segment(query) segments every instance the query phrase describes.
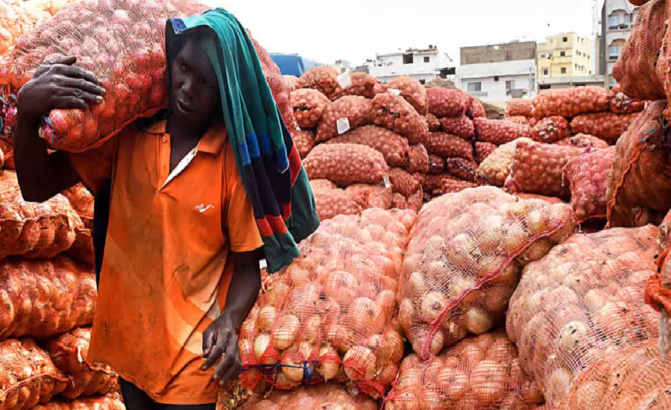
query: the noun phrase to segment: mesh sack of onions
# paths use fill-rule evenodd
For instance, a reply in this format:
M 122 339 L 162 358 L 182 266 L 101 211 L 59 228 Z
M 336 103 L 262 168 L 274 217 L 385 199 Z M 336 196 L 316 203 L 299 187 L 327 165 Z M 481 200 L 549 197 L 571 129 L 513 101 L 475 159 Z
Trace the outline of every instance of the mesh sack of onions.
M 617 228 L 590 234 L 578 234 L 554 248 L 540 261 L 530 264 L 524 269 L 519 286 L 511 298 L 507 318 L 507 334 L 517 346 L 523 370 L 534 378 L 543 392 L 550 408 L 554 408 L 566 396 L 575 380 L 591 365 L 603 360 L 611 360 L 623 347 L 636 347 L 657 338 L 657 313 L 642 302 L 646 281 L 653 272 L 656 249 L 657 227 L 649 226 L 631 229 Z
M 116 395 L 111 395 L 109 396 L 96 396 L 77 399 L 72 401 L 56 400 L 34 407 L 34 410 L 127 410 L 121 398 Z
M 457 180 L 457 178 L 446 172 L 441 173 L 422 175 L 420 181 L 423 190 L 428 193 L 432 195 L 435 193 L 440 193 L 441 188 L 444 180 L 448 179 L 451 180 Z
M 338 81 L 338 72 L 334 68 L 326 66 L 321 66 L 312 68 L 299 77 L 299 88 L 311 88 L 319 91 L 330 99 L 335 100 L 341 93 L 342 89 Z
M 15 169 L 14 161 L 13 148 L 12 143 L 2 139 L 2 137 L 0 134 L 0 149 L 3 153 L 3 164 L 0 169 Z
M 457 89 L 431 88 L 426 90 L 429 106 L 429 112 L 439 117 L 460 117 L 465 115 L 472 102 L 472 98 L 468 94 L 461 90 Z
M 444 172 L 445 170 L 445 159 L 439 156 L 434 154 L 430 154 L 429 157 L 429 173 L 432 174 L 440 174 Z
M 499 147 L 494 144 L 485 142 L 475 142 L 475 159 L 478 164 L 480 164 Z
M 473 143 L 458 136 L 442 132 L 431 133 L 425 144 L 428 152 L 432 154 L 438 155 L 444 158 L 463 158 L 469 160 L 473 160 Z
M 101 145 L 105 140 L 117 133 L 127 124 L 141 116 L 151 116 L 160 109 L 166 107 L 168 102 L 165 42 L 166 18 L 183 17 L 204 12 L 207 7 L 195 1 L 150 1 L 132 4 L 119 0 L 104 2 L 78 2 L 67 6 L 54 16 L 40 25 L 39 29 L 26 32 L 19 39 L 13 55 L 13 69 L 12 78 L 17 88 L 32 78 L 38 67 L 51 57 L 68 55 L 78 57 L 75 65 L 92 72 L 100 79 L 107 92 L 104 102 L 94 106 L 89 110 L 55 110 L 50 113 L 40 133 L 53 148 L 79 152 Z
M 486 118 L 486 112 L 484 107 L 480 100 L 476 99 L 477 98 L 472 98 L 469 106 L 466 112 L 467 116 L 472 119 L 479 118 Z
M 370 111 L 370 121 L 374 124 L 391 130 L 407 138 L 410 144 L 414 144 L 423 143 L 429 135 L 428 126 L 424 117 L 418 114 L 416 110 L 403 98 L 390 93 L 378 94 L 372 101 L 372 107 Z
M 568 146 L 553 145 L 524 140 L 517 142 L 515 150 L 515 158 L 512 164 L 510 185 L 506 184 L 511 192 L 522 192 L 562 198 L 566 199 L 570 197 L 570 187 L 563 174 L 564 167 L 571 159 L 584 153 L 587 149 Z
M 427 150 L 424 144 L 417 144 L 409 147 L 407 162 L 405 163 L 404 168 L 407 171 L 411 173 L 428 173 L 430 170 L 430 164 L 429 155 Z
M 338 216 L 324 222 L 314 234 L 299 244 L 300 255 L 289 267 L 270 277 L 254 308 L 241 328 L 239 343 L 244 371 L 241 376 L 242 387 L 253 388 L 262 378 L 268 384 L 281 389 L 289 389 L 305 384 L 317 384 L 328 380 L 348 382 L 375 398 L 381 397 L 396 377 L 404 349 L 404 341 L 394 320 L 396 292 L 410 231 L 416 219 L 416 214 L 411 211 L 388 211 L 370 208 L 357 216 Z
M 392 196 L 392 204 L 391 208 L 394 209 L 404 210 L 408 208 L 408 203 L 406 197 L 401 194 L 397 192 L 394 192 Z
M 355 144 L 368 146 L 382 153 L 388 165 L 393 166 L 401 166 L 406 162 L 409 149 L 407 139 L 385 128 L 370 125 L 354 129 L 342 135 L 333 138 L 327 141 L 327 144 Z
M 563 117 L 554 116 L 552 117 L 548 117 L 541 120 L 533 127 L 533 132 L 532 137 L 536 142 L 553 143 L 571 136 L 571 132 L 569 128 L 569 122 Z
M 387 84 L 389 90 L 397 90 L 400 96 L 404 98 L 407 102 L 411 104 L 420 115 L 424 116 L 429 113 L 429 106 L 426 89 L 417 79 L 406 76 L 398 76 Z
M 533 100 L 534 107 L 533 114 L 537 119 L 554 116 L 558 116 L 570 118 L 581 114 L 596 113 L 609 110 L 609 95 L 608 91 L 601 87 L 586 86 L 560 90 L 552 90 L 546 91 L 535 97 Z
M 386 93 L 388 90 L 386 85 L 382 83 L 378 82 L 374 88 L 376 95 Z
M 420 185 L 418 189 L 413 193 L 407 197 L 406 209 L 412 210 L 416 213 L 420 212 L 420 211 L 424 204 L 424 193 Z
M 533 134 L 533 129 L 529 126 L 518 124 L 504 120 L 491 120 L 484 118 L 479 118 L 474 120 L 475 129 L 476 129 L 477 140 L 483 142 L 489 142 L 497 145 L 501 145 L 515 140 L 519 138 L 532 138 Z
M 472 182 L 468 181 L 453 179 L 443 179 L 441 183 L 440 194 L 445 194 L 461 192 L 462 191 L 469 188 L 473 188 L 477 187 L 477 184 Z
M 540 195 L 524 193 L 516 193 L 515 196 L 519 198 L 527 200 L 530 199 L 534 199 L 541 200 L 547 202 L 551 204 L 559 204 L 566 203 L 560 199 L 555 197 L 551 197 Z
M 532 99 L 512 99 L 507 103 L 506 112 L 506 116 L 516 116 L 533 117 L 533 109 L 534 107 Z
M 553 205 L 537 200 L 522 200 L 493 187 L 478 187 L 434 199 L 423 207 L 413 231 L 404 262 L 402 279 L 398 297 L 400 304 L 398 318 L 416 353 L 424 359 L 437 354 L 445 347 L 451 346 L 471 333 L 479 335 L 490 331 L 503 317 L 508 306 L 508 302 L 520 279 L 521 269 L 526 263 L 540 259 L 556 244 L 561 242 L 573 233 L 575 225 L 570 207 L 563 204 Z
M 331 101 L 322 93 L 313 89 L 297 89 L 290 94 L 290 102 L 297 123 L 300 128 L 316 128 L 324 113 L 327 107 L 331 105 Z
M 577 220 L 583 222 L 591 218 L 606 218 L 608 178 L 615 152 L 615 147 L 609 147 L 581 155 L 570 160 L 567 164 L 564 171 L 569 183 L 571 191 L 571 204 Z
M 72 208 L 67 198 L 60 194 L 43 203 L 34 203 L 24 201 L 20 190 L 15 171 L 0 171 L 0 228 L 0 259 L 13 255 L 22 256 L 26 258 L 51 258 L 69 249 L 75 241 L 77 228 L 84 228 L 82 220 Z
M 418 179 L 413 175 L 399 168 L 390 168 L 388 174 L 389 178 L 392 188 L 393 192 L 397 192 L 407 198 L 419 189 L 420 189 L 420 183 Z
M 303 165 L 309 179 L 327 179 L 339 186 L 344 187 L 356 183 L 363 183 L 374 184 L 381 181 L 387 172 L 387 165 L 382 154 L 376 150 L 366 146 L 354 144 L 323 144 L 315 147 L 305 159 Z
M 631 98 L 622 91 L 621 85 L 617 84 L 611 90 L 609 104 L 610 111 L 619 114 L 628 114 L 642 111 L 645 107 L 646 103 L 643 101 Z
M 78 328 L 46 342 L 45 348 L 56 367 L 62 371 L 70 379 L 70 383 L 60 395 L 65 398 L 71 400 L 81 396 L 106 395 L 117 391 L 119 387 L 117 374 L 108 366 L 92 364 L 86 361 L 90 344 L 91 328 Z
M 260 395 L 255 395 L 238 409 L 243 410 L 291 410 L 302 409 L 307 410 L 312 409 L 335 410 L 339 409 L 346 410 L 377 410 L 378 406 L 377 402 L 366 396 L 361 394 L 354 395 L 349 393 L 340 385 L 331 383 L 311 387 L 306 389 L 295 391 L 289 391 L 275 390 L 265 397 Z
M 620 57 L 613 68 L 613 75 L 626 95 L 642 100 L 656 100 L 665 98 L 663 78 L 658 75 L 658 66 L 661 61 L 660 51 L 662 47 L 665 34 L 668 15 L 666 0 L 652 0 L 639 9 L 638 16 L 630 37 L 631 41 L 627 41 Z
M 0 408 L 10 410 L 28 410 L 41 403 L 46 403 L 65 389 L 68 382 L 67 378 L 53 363 L 49 356 L 31 339 L 9 339 L 0 343 L 0 369 Z
M 670 211 L 659 226 L 659 233 L 657 243 L 659 256 L 656 262 L 657 271 L 649 278 L 645 294 L 645 302 L 654 309 L 659 312 L 659 346 L 662 356 L 667 358 L 671 349 L 671 324 L 669 312 L 671 312 L 671 215 Z
M 446 170 L 452 175 L 462 180 L 473 182 L 475 182 L 478 165 L 475 161 L 462 158 L 447 158 L 446 161 Z
M 585 134 L 577 134 L 573 136 L 559 141 L 555 145 L 567 146 L 571 146 L 583 148 L 589 148 L 600 149 L 607 148 L 611 145 L 609 143 L 603 140 L 593 136 Z
M 397 382 L 386 398 L 385 402 L 387 410 L 454 409 L 499 409 L 532 410 L 544 402 L 543 395 L 533 380 L 522 372 L 516 348 L 508 339 L 504 332 L 494 332 L 466 339 L 448 349 L 443 354 L 431 358 L 425 363 L 416 355 L 410 355 L 403 360 Z
M 517 143 L 520 141 L 532 142 L 532 140 L 527 138 L 522 138 L 500 146 L 494 151 L 484 160 L 480 164 L 476 172 L 476 180 L 481 185 L 491 185 L 499 187 L 503 187 L 506 180 L 510 174 L 515 157 Z
M 342 90 L 340 94 L 335 99 L 348 95 L 360 96 L 371 99 L 376 96 L 375 87 L 378 81 L 375 77 L 363 72 L 353 72 L 351 73 L 346 73 L 339 76 L 339 80 Z
M 312 130 L 303 130 L 299 131 L 295 130 L 291 130 L 291 134 L 293 138 L 294 143 L 301 159 L 305 159 L 310 152 L 315 146 L 315 132 Z
M 72 187 L 62 193 L 68 200 L 73 209 L 80 217 L 86 228 L 92 229 L 94 212 L 94 198 L 90 191 L 80 183 Z
M 466 116 L 453 118 L 449 117 L 445 117 L 440 119 L 442 131 L 451 134 L 467 139 L 473 139 L 475 136 L 475 129 L 473 123 L 473 121 Z
M 571 130 L 578 135 L 580 133 L 594 136 L 611 143 L 615 143 L 618 139 L 636 119 L 640 113 L 624 114 L 617 114 L 606 112 L 607 113 L 588 114 L 577 116 L 571 122 Z
M 640 226 L 650 221 L 657 223 L 654 219 L 657 214 L 662 218 L 668 211 L 671 204 L 671 181 L 668 176 L 671 172 L 671 165 L 668 160 L 671 150 L 668 144 L 667 131 L 662 113 L 666 105 L 666 101 L 659 101 L 650 104 L 617 142 L 612 172 L 609 177 L 608 194 L 608 222 L 611 227 L 620 226 L 626 227 Z
M 359 213 L 366 209 L 368 196 L 361 192 L 347 192 L 329 181 L 316 179 L 311 181 L 311 185 L 314 197 L 318 217 L 322 221 L 330 219 L 338 215 L 354 215 Z
M 359 96 L 345 96 L 327 106 L 317 127 L 316 142 L 323 142 L 361 126 L 369 124 L 368 114 L 371 107 L 370 100 Z
M 95 278 L 92 269 L 82 267 L 67 257 L 60 255 L 50 260 L 32 260 L 8 259 L 0 262 L 0 283 L 3 308 L 0 312 L 0 341 L 9 337 L 31 336 L 41 338 L 49 338 L 68 331 L 76 327 L 92 324 L 97 295 Z
M 349 195 L 363 195 L 366 200 L 366 209 L 371 208 L 378 208 L 386 210 L 392 208 L 392 190 L 383 184 L 372 185 L 362 184 L 356 184 L 346 187 L 345 192 Z
M 437 132 L 441 130 L 441 124 L 440 119 L 434 115 L 430 113 L 426 115 L 426 119 L 429 129 L 430 132 Z
M 505 120 L 516 123 L 516 124 L 527 125 L 532 127 L 536 125 L 538 121 L 535 117 L 515 116 L 507 116 L 506 115 Z
M 282 75 L 282 81 L 284 82 L 285 86 L 288 90 L 291 93 L 296 90 L 300 88 L 299 85 L 299 78 L 293 75 Z

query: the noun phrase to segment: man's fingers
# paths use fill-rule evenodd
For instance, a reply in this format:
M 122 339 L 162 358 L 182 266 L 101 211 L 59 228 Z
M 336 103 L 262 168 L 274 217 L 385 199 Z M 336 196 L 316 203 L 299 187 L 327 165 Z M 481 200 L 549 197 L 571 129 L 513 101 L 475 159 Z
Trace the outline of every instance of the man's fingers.
M 206 330 L 203 336 L 203 344 L 202 348 L 203 352 L 203 357 L 207 358 L 215 344 L 215 333 L 209 330 L 209 329 L 207 330 Z
M 214 373 L 220 381 L 221 384 L 226 381 L 231 380 L 236 378 L 240 370 L 240 362 L 239 353 L 235 344 L 236 343 L 230 343 L 226 351 L 225 357 L 223 359 L 219 364 L 216 369 Z
M 86 92 L 97 96 L 101 96 L 105 95 L 106 91 L 103 87 L 99 86 L 97 83 L 93 83 L 83 78 L 78 79 L 64 76 L 60 78 L 60 82 L 62 86 L 75 89 L 79 89 Z
M 206 356 L 205 361 L 205 362 L 201 368 L 203 370 L 205 370 L 213 366 L 221 357 L 225 350 L 220 347 L 219 345 L 215 345 L 211 350 L 211 352 Z
M 55 108 L 60 109 L 78 109 L 85 110 L 89 108 L 89 106 L 86 101 L 80 98 L 75 97 L 74 95 L 67 96 L 57 97 L 55 101 Z
M 101 81 L 92 73 L 79 67 L 64 65 L 62 65 L 57 68 L 59 69 L 58 73 L 65 76 L 77 79 L 81 78 L 93 84 L 102 85 Z
M 50 58 L 45 61 L 45 64 L 49 65 L 60 64 L 66 65 L 70 65 L 74 64 L 77 60 L 76 56 L 68 56 L 58 55 Z

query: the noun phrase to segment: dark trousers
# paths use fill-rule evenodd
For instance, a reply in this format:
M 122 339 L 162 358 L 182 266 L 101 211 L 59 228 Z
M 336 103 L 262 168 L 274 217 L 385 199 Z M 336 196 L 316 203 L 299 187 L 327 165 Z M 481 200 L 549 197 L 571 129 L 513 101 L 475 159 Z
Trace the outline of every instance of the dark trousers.
M 216 410 L 216 403 L 200 405 L 178 405 L 157 403 L 152 399 L 143 391 L 136 386 L 124 380 L 119 379 L 124 403 L 127 410 Z

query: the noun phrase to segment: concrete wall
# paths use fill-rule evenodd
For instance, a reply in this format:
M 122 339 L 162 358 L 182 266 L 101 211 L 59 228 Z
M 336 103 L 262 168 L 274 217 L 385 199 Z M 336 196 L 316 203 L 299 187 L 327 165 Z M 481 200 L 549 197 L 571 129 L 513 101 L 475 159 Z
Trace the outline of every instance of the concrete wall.
M 506 87 L 508 81 L 514 81 L 513 89 L 523 89 L 528 90 L 524 97 L 531 97 L 535 95 L 535 83 L 536 63 L 534 59 L 511 61 L 500 63 L 491 63 L 462 65 L 459 70 L 460 88 L 470 94 L 487 102 L 495 103 L 506 102 L 512 98 Z M 481 92 L 469 91 L 469 84 L 474 84 L 481 83 Z
M 536 42 L 513 42 L 504 44 L 470 47 L 461 47 L 461 65 L 495 63 L 500 62 L 518 60 L 527 60 L 536 58 Z
M 436 50 L 431 52 L 413 52 L 413 64 L 404 64 L 403 53 L 399 53 L 381 54 L 377 56 L 377 61 L 373 64 L 369 66 L 369 73 L 384 82 L 388 82 L 395 77 L 404 75 L 410 76 L 419 80 L 429 81 L 434 79 L 439 73 L 440 69 L 448 67 L 451 63 L 446 55 Z M 428 63 L 424 60 L 428 58 Z

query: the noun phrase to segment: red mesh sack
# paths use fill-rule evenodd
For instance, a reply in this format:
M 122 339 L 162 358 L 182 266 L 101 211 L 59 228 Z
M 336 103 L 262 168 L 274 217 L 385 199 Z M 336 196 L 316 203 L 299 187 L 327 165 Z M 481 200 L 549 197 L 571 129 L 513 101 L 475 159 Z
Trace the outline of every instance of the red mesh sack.
M 397 192 L 395 192 L 392 196 L 392 203 L 391 208 L 394 209 L 403 210 L 407 209 L 408 205 L 406 197 L 401 194 Z
M 328 106 L 332 103 L 325 95 L 318 91 L 313 89 L 298 89 L 290 93 L 290 103 L 297 123 L 300 128 L 316 128 Z
M 13 151 L 13 147 L 11 143 L 4 140 L 0 135 L 0 149 L 3 153 L 3 164 L 2 168 L 7 169 L 15 169 Z
M 370 100 L 359 96 L 345 96 L 332 103 L 327 107 L 317 128 L 316 142 L 323 142 L 361 126 L 369 124 L 368 114 L 371 107 Z
M 540 195 L 531 194 L 523 193 L 516 193 L 515 196 L 519 198 L 527 200 L 532 199 L 542 200 L 551 204 L 559 204 L 566 203 L 560 199 L 555 197 L 551 197 Z
M 532 127 L 536 125 L 539 121 L 537 119 L 533 117 L 517 116 L 507 116 L 506 115 L 505 120 L 516 123 L 516 124 L 527 125 Z
M 520 366 L 516 348 L 501 331 L 466 339 L 438 356 L 432 357 L 426 362 L 422 362 L 419 357 L 413 354 L 405 358 L 401 365 L 399 377 L 394 387 L 385 399 L 387 410 L 408 409 L 501 409 L 532 410 L 544 402 L 543 395 L 533 380 L 524 374 Z
M 0 227 L 0 259 L 12 255 L 22 255 L 27 258 L 51 258 L 71 247 L 75 240 L 75 229 L 84 227 L 80 218 L 72 208 L 66 197 L 58 195 L 43 203 L 30 203 L 23 200 L 15 173 L 11 171 L 0 171 Z
M 472 119 L 479 118 L 485 118 L 487 117 L 485 109 L 481 101 L 472 97 L 470 105 L 466 112 L 467 116 Z
M 478 165 L 475 161 L 462 158 L 447 158 L 446 161 L 446 170 L 452 175 L 458 178 L 466 181 L 475 182 Z
M 4 54 L 13 50 L 18 39 L 25 31 L 31 30 L 37 26 L 41 22 L 50 18 L 50 14 L 40 7 L 36 7 L 35 2 L 26 2 L 18 0 L 8 0 L 0 3 L 0 19 L 4 24 L 0 28 L 0 55 Z
M 125 125 L 142 116 L 151 116 L 160 109 L 167 107 L 168 95 L 165 43 L 165 22 L 168 18 L 188 16 L 204 12 L 207 7 L 195 1 L 181 1 L 147 2 L 131 4 L 121 0 L 106 2 L 78 2 L 67 6 L 37 29 L 26 33 L 19 39 L 13 56 L 14 64 L 13 79 L 17 88 L 31 78 L 38 67 L 54 55 L 75 55 L 78 59 L 76 65 L 96 74 L 107 91 L 104 103 L 93 106 L 91 110 L 53 110 L 40 133 L 54 149 L 80 152 L 102 145 L 105 140 L 119 132 Z
M 429 129 L 430 132 L 436 132 L 441 130 L 441 124 L 440 119 L 434 115 L 430 113 L 426 115 L 426 119 Z
M 386 211 L 378 209 L 369 209 L 356 216 L 339 216 L 324 222 L 314 234 L 299 244 L 300 256 L 289 266 L 268 279 L 265 291 L 261 293 L 255 307 L 241 328 L 239 343 L 244 371 L 242 375 L 243 387 L 252 388 L 261 377 L 269 384 L 281 389 L 288 389 L 305 384 L 315 384 L 329 380 L 350 382 L 360 390 L 376 398 L 382 396 L 396 376 L 404 350 L 403 338 L 392 321 L 395 311 L 395 299 L 405 247 L 416 217 L 413 211 Z
M 388 173 L 393 192 L 397 192 L 407 198 L 420 188 L 420 184 L 419 180 L 409 173 L 399 168 L 390 168 Z
M 513 99 L 508 101 L 506 109 L 506 116 L 517 116 L 532 117 L 534 113 L 532 113 L 534 106 L 532 99 Z
M 4 410 L 28 410 L 41 403 L 47 403 L 56 395 L 64 390 L 68 381 L 65 375 L 55 367 L 49 356 L 31 339 L 10 339 L 0 343 L 0 361 L 1 365 L 0 380 L 0 407 Z
M 401 166 L 406 162 L 409 148 L 407 139 L 385 128 L 371 125 L 360 127 L 327 141 L 327 144 L 355 144 L 368 146 L 382 153 L 388 165 L 393 166 Z
M 387 165 L 382 154 L 372 148 L 366 146 L 353 144 L 325 144 L 316 146 L 304 160 L 303 165 L 309 179 L 327 179 L 339 186 L 345 187 L 355 183 L 366 183 L 373 184 L 381 181 L 387 172 Z
M 671 166 L 669 159 L 671 152 L 668 142 L 666 123 L 662 116 L 662 112 L 666 106 L 666 101 L 659 101 L 650 104 L 618 141 L 612 170 L 609 178 L 608 193 L 608 222 L 611 227 L 622 226 L 627 227 L 643 225 L 656 214 L 665 216 L 671 205 Z
M 538 119 L 553 116 L 558 116 L 570 118 L 581 114 L 596 113 L 609 110 L 609 92 L 602 87 L 586 86 L 560 90 L 550 90 L 542 93 L 533 99 L 534 108 L 533 115 Z
M 615 152 L 615 146 L 604 149 L 596 150 L 571 159 L 567 164 L 564 171 L 569 183 L 571 191 L 571 202 L 577 221 L 582 222 L 592 218 L 606 218 L 608 178 L 612 165 Z
M 440 174 L 444 172 L 445 170 L 445 159 L 439 156 L 434 154 L 430 154 L 429 157 L 429 173 L 434 174 Z
M 521 140 L 516 143 L 515 156 L 511 172 L 511 184 L 509 188 L 512 192 L 522 192 L 562 198 L 566 199 L 570 197 L 570 188 L 568 182 L 564 180 L 563 169 L 571 159 L 584 153 L 585 149 L 575 147 L 543 144 L 537 142 Z
M 81 398 L 73 401 L 64 401 L 58 400 L 34 407 L 34 410 L 127 410 L 123 402 L 120 397 L 114 396 L 96 396 L 94 397 Z
M 384 84 L 379 82 L 375 85 L 374 90 L 376 94 L 379 94 L 386 93 L 387 91 L 387 86 Z
M 449 117 L 445 117 L 440 119 L 442 131 L 451 134 L 467 139 L 473 139 L 475 136 L 475 129 L 472 121 L 466 115 L 465 116 L 453 118 Z
M 86 360 L 90 344 L 91 328 L 78 328 L 73 330 L 47 342 L 45 348 L 56 367 L 60 370 L 70 379 L 70 383 L 60 395 L 65 398 L 71 400 L 81 396 L 106 395 L 119 390 L 118 377 L 109 366 L 89 364 Z
M 337 186 L 329 181 L 316 179 L 311 181 L 311 185 L 314 197 L 318 217 L 322 221 L 330 219 L 338 215 L 354 215 L 360 213 L 366 208 L 367 200 L 367 195 L 360 192 L 347 192 L 342 189 L 337 188 Z
M 570 137 L 571 133 L 569 127 L 569 122 L 563 117 L 554 116 L 552 117 L 548 117 L 541 120 L 534 126 L 532 137 L 536 142 L 552 143 Z
M 307 156 L 315 146 L 315 132 L 311 130 L 303 130 L 299 131 L 295 130 L 292 130 L 291 133 L 293 140 L 298 152 L 301 159 L 305 159 Z
M 620 114 L 628 114 L 642 111 L 645 107 L 645 101 L 633 99 L 627 96 L 622 90 L 621 85 L 617 84 L 611 90 L 609 104 L 610 111 Z
M 519 138 L 532 138 L 533 134 L 533 129 L 529 126 L 514 123 L 509 121 L 501 120 L 491 120 L 484 118 L 474 119 L 475 130 L 476 129 L 477 140 L 481 142 L 489 142 L 497 145 L 501 145 L 515 140 Z
M 392 190 L 383 184 L 374 185 L 358 184 L 348 186 L 345 190 L 346 193 L 351 193 L 355 195 L 362 195 L 366 200 L 366 209 L 373 208 L 378 208 L 386 210 L 392 208 Z
M 457 193 L 469 188 L 474 188 L 478 185 L 473 182 L 453 179 L 443 179 L 442 182 L 440 192 L 442 194 Z
M 442 187 L 443 181 L 447 179 L 452 180 L 458 180 L 454 176 L 446 172 L 434 174 L 424 175 L 420 178 L 420 183 L 424 191 L 433 195 L 434 191 L 439 193 Z
M 648 226 L 635 229 L 616 228 L 592 234 L 580 234 L 555 247 L 543 259 L 526 267 L 518 287 L 510 301 L 507 319 L 507 332 L 511 340 L 517 344 L 522 369 L 533 377 L 543 392 L 549 408 L 555 408 L 568 393 L 573 383 L 590 365 L 603 360 L 610 360 L 624 347 L 640 346 L 657 337 L 657 313 L 641 302 L 646 281 L 653 271 L 657 228 Z
M 523 138 L 500 146 L 485 159 L 478 167 L 476 174 L 476 180 L 481 185 L 491 185 L 499 187 L 503 187 L 506 180 L 510 174 L 515 157 L 517 142 L 522 141 L 533 142 L 527 138 Z
M 411 104 L 420 115 L 425 116 L 429 113 L 429 106 L 426 88 L 417 79 L 406 76 L 400 76 L 395 78 L 387 84 L 389 90 L 397 90 L 399 95 L 404 98 L 407 102 Z
M 259 395 L 253 397 L 239 408 L 241 410 L 273 410 L 320 409 L 327 410 L 331 409 L 356 410 L 378 410 L 378 403 L 364 395 L 352 395 L 342 386 L 330 383 L 301 390 L 288 392 L 279 390 L 275 390 L 266 397 Z
M 71 257 L 76 261 L 90 266 L 94 266 L 95 259 L 91 229 L 84 228 L 82 229 L 76 229 L 76 238 L 74 244 L 64 253 Z
M 407 161 L 404 167 L 407 172 L 414 173 L 428 173 L 430 169 L 430 164 L 429 155 L 426 148 L 424 144 L 417 144 L 409 147 L 408 156 Z
M 666 30 L 667 18 L 668 13 L 665 0 L 653 0 L 640 8 L 637 19 L 628 41 L 625 45 L 621 56 L 613 68 L 613 75 L 626 95 L 642 100 L 657 100 L 666 98 L 662 78 L 657 68 L 661 62 L 659 59 Z
M 429 112 L 430 112 L 438 117 L 460 117 L 465 115 L 468 108 L 471 107 L 472 99 L 469 95 L 461 90 L 457 89 L 431 88 L 426 90 L 429 106 Z
M 376 94 L 375 89 L 377 82 L 376 78 L 364 72 L 353 72 L 351 73 L 342 74 L 339 78 L 340 84 L 343 89 L 338 97 L 339 98 L 346 95 L 351 95 L 360 96 L 371 99 L 375 97 Z
M 283 80 L 285 86 L 289 91 L 291 93 L 296 90 L 300 88 L 299 85 L 299 78 L 293 75 L 282 75 L 282 82 Z
M 627 129 L 636 119 L 640 113 L 627 114 L 601 113 L 595 114 L 588 114 L 575 117 L 571 122 L 571 130 L 577 134 L 581 133 L 591 135 L 606 141 L 614 143 Z
M 499 147 L 494 144 L 486 142 L 475 142 L 475 160 L 480 164 L 490 155 Z
M 416 213 L 420 212 L 421 209 L 424 204 L 424 193 L 420 185 L 418 189 L 407 198 L 406 209 L 412 210 Z
M 51 260 L 24 261 L 11 259 L 0 262 L 0 300 L 2 307 L 0 314 L 0 339 L 11 337 L 31 336 L 38 338 L 49 338 L 77 327 L 87 325 L 92 323 L 97 295 L 95 277 L 92 270 L 85 269 L 66 257 L 59 256 Z
M 406 101 L 403 98 L 390 93 L 378 94 L 372 101 L 372 107 L 370 111 L 370 119 L 373 124 L 389 129 L 407 138 L 410 144 L 414 144 L 423 143 L 428 136 L 428 126 L 424 117 L 420 116 L 414 108 Z
M 561 242 L 573 232 L 575 226 L 570 207 L 566 205 L 553 205 L 537 200 L 522 200 L 493 187 L 479 187 L 439 197 L 426 204 L 420 213 L 408 246 L 398 298 L 400 302 L 398 318 L 416 353 L 425 360 L 466 337 L 467 333 L 482 334 L 490 331 L 504 315 L 520 277 L 520 266 L 542 257 L 553 245 Z
M 341 94 L 342 89 L 338 81 L 338 73 L 334 68 L 326 66 L 312 67 L 299 78 L 299 88 L 311 88 L 319 91 L 333 101 Z
M 473 143 L 455 135 L 450 134 L 443 132 L 430 133 L 430 135 L 425 144 L 428 152 L 446 158 L 454 157 L 455 158 L 463 158 L 469 160 L 473 160 Z
M 87 188 L 86 188 L 80 183 L 63 192 L 63 194 L 68 200 L 73 209 L 80 217 L 86 228 L 92 229 L 94 212 L 94 198 Z
M 607 148 L 611 145 L 607 142 L 594 136 L 583 134 L 578 134 L 571 137 L 556 142 L 556 145 L 571 146 L 583 148 L 589 148 L 600 149 Z

